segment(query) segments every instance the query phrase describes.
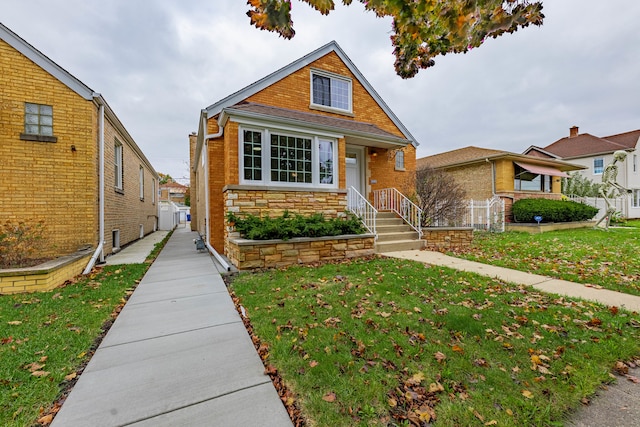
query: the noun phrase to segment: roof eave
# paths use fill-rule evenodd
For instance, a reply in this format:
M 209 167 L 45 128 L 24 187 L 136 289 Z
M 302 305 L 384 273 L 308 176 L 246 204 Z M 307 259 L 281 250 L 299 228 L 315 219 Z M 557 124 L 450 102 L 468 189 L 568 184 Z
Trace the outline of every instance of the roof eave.
M 37 49 L 8 28 L 0 23 L 0 38 L 6 42 L 23 55 L 40 67 L 57 79 L 80 96 L 86 100 L 92 100 L 94 91 L 87 86 Z
M 253 112 L 242 111 L 229 108 L 222 111 L 231 119 L 235 117 L 247 119 L 251 119 L 267 123 L 307 129 L 353 137 L 366 139 L 373 142 L 379 142 L 396 146 L 403 147 L 409 145 L 412 141 L 402 138 L 390 136 L 386 136 L 360 131 L 347 129 L 339 127 L 308 122 L 303 120 L 294 119 L 275 116 Z

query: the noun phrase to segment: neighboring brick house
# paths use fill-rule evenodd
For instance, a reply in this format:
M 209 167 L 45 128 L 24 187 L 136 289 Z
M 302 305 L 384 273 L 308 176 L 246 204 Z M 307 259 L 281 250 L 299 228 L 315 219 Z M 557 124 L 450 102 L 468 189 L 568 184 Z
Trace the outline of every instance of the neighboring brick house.
M 333 217 L 340 215 L 347 209 L 348 188 L 352 187 L 371 201 L 376 190 L 395 188 L 404 192 L 412 192 L 415 167 L 416 141 L 337 44 L 331 42 L 296 61 L 202 110 L 198 132 L 190 136 L 192 173 L 191 177 L 192 227 L 200 232 L 217 252 L 227 253 L 228 228 L 225 219 L 227 212 L 277 216 L 285 210 L 303 214 L 320 212 Z
M 603 137 L 599 137 L 586 133 L 579 133 L 578 126 L 572 126 L 569 132 L 569 136 L 560 139 L 544 148 L 532 146 L 525 150 L 525 154 L 542 158 L 566 160 L 585 167 L 579 172 L 585 177 L 597 183 L 601 183 L 601 178 L 604 168 L 613 161 L 613 152 L 622 150 L 627 152 L 627 157 L 619 168 L 618 181 L 623 187 L 630 189 L 632 193 L 623 204 L 622 215 L 628 218 L 640 218 L 640 165 L 638 155 L 640 148 L 640 130 L 636 130 Z
M 166 201 L 170 201 L 180 205 L 184 205 L 185 203 L 189 187 L 175 182 L 169 182 L 160 185 L 160 200 Z
M 45 221 L 46 241 L 39 250 L 38 257 L 55 257 L 69 255 L 81 249 L 89 249 L 100 258 L 155 230 L 157 223 L 157 190 L 158 174 L 102 96 L 96 93 L 5 26 L 0 25 L 0 221 Z
M 485 200 L 497 196 L 505 200 L 505 221 L 512 221 L 511 208 L 514 201 L 526 198 L 538 198 L 561 199 L 561 177 L 567 176 L 566 172 L 582 169 L 581 166 L 554 159 L 546 159 L 498 150 L 471 146 L 417 159 L 417 169 L 428 167 L 438 170 L 443 170 L 465 190 L 468 199 L 477 200 Z

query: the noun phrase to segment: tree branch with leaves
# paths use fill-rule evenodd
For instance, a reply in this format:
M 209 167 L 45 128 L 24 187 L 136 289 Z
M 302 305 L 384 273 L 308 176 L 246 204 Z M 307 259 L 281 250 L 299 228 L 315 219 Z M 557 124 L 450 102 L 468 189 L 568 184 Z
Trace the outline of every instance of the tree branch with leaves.
M 391 40 L 396 58 L 394 66 L 397 74 L 403 78 L 415 77 L 419 70 L 431 67 L 435 64 L 434 57 L 451 53 L 464 53 L 483 44 L 487 38 L 495 38 L 506 33 L 511 33 L 530 25 L 543 25 L 542 1 L 516 0 L 357 0 L 364 5 L 366 10 L 373 12 L 379 17 L 393 17 Z M 291 14 L 292 5 L 290 0 L 248 0 L 247 4 L 252 7 L 247 13 L 253 25 L 262 30 L 274 31 L 288 40 L 295 36 Z M 325 16 L 336 7 L 333 0 L 301 0 Z M 342 4 L 349 6 L 353 0 L 343 0 Z

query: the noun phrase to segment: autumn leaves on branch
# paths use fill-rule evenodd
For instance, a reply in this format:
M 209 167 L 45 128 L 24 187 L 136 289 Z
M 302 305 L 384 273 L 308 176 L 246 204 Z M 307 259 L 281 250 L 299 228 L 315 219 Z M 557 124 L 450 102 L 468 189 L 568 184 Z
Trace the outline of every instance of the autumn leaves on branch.
M 379 18 L 389 16 L 393 18 L 391 40 L 394 47 L 396 73 L 403 78 L 413 78 L 420 69 L 429 68 L 435 64 L 434 57 L 451 53 L 464 53 L 473 48 L 479 47 L 489 37 L 495 38 L 505 33 L 512 33 L 531 24 L 539 26 L 543 24 L 542 1 L 514 0 L 358 0 L 364 4 L 366 10 L 374 12 Z M 292 6 L 290 0 L 248 0 L 247 4 L 252 7 L 247 13 L 253 25 L 260 29 L 276 32 L 283 37 L 289 39 L 295 35 L 291 13 Z M 308 4 L 322 14 L 326 15 L 335 8 L 334 0 L 299 0 Z M 343 5 L 350 5 L 353 0 L 343 0 Z

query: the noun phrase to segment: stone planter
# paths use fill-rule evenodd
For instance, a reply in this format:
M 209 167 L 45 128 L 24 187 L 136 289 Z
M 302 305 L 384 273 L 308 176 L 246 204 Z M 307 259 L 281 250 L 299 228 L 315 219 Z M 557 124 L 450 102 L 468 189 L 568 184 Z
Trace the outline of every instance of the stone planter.
M 229 238 L 227 248 L 227 258 L 240 270 L 281 267 L 295 264 L 363 257 L 373 255 L 375 251 L 375 237 L 369 233 L 360 235 L 351 235 L 331 236 L 315 238 L 294 238 L 287 240 L 251 240 L 240 238 Z
M 422 229 L 423 233 L 422 237 L 426 242 L 426 249 L 439 251 L 460 248 L 466 248 L 470 246 L 473 240 L 473 227 L 426 227 Z

